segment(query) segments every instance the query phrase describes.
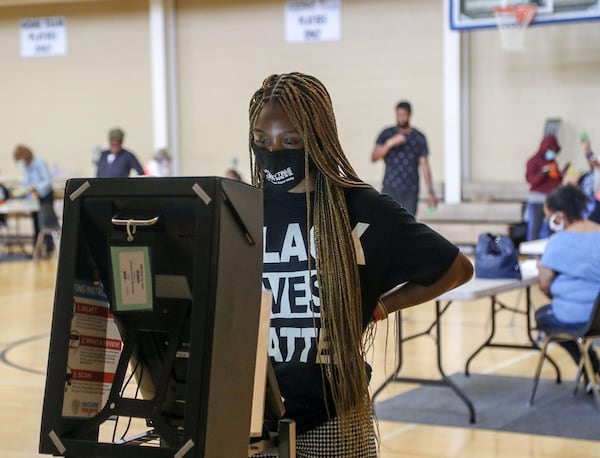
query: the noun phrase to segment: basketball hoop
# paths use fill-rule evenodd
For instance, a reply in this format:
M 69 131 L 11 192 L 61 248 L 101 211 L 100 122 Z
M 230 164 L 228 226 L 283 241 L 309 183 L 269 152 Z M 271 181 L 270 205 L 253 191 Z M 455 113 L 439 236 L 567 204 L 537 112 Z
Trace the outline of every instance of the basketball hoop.
M 503 49 L 509 51 L 521 51 L 524 47 L 524 38 L 526 30 L 533 20 L 537 11 L 537 6 L 534 4 L 518 4 L 520 5 L 500 6 L 494 8 L 494 12 L 501 39 Z

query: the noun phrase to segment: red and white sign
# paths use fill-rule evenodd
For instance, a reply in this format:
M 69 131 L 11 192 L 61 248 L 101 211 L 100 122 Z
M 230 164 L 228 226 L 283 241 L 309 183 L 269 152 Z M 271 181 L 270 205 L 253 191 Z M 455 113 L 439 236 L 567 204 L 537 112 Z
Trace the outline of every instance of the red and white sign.
M 122 349 L 122 341 L 102 287 L 82 281 L 76 281 L 74 288 L 74 299 L 68 358 L 68 371 L 65 382 L 65 393 L 62 412 L 63 416 L 80 418 L 93 416 L 103 408 L 108 398 L 114 379 L 116 369 Z

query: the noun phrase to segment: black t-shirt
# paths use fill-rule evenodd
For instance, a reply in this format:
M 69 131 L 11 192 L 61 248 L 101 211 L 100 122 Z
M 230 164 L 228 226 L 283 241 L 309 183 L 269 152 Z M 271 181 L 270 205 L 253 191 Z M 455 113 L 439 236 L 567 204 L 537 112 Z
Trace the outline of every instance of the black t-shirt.
M 269 343 L 269 353 L 285 403 L 286 416 L 296 420 L 298 433 L 319 425 L 328 419 L 323 390 L 324 375 L 316 359 L 320 329 L 320 305 L 314 255 L 314 233 L 311 226 L 311 273 L 308 272 L 308 252 L 306 214 L 306 197 L 304 193 L 265 193 L 264 208 L 263 288 L 272 292 L 273 297 Z M 427 286 L 439 279 L 457 257 L 458 249 L 453 244 L 426 226 L 417 222 L 409 213 L 391 198 L 372 189 L 352 188 L 345 192 L 360 276 L 363 328 L 370 322 L 378 299 L 382 294 L 405 282 L 413 282 Z M 328 389 L 329 414 L 334 413 Z M 314 305 L 311 310 L 311 297 Z
M 419 188 L 419 171 L 420 158 L 429 155 L 429 151 L 427 141 L 425 136 L 419 129 L 412 128 L 408 131 L 401 132 L 407 138 L 405 142 L 390 149 L 384 160 L 386 166 L 383 181 L 383 192 L 394 196 L 398 193 L 410 192 L 418 194 Z M 381 132 L 376 141 L 377 145 L 382 145 L 389 139 L 400 132 L 398 126 L 394 126 L 385 129 Z

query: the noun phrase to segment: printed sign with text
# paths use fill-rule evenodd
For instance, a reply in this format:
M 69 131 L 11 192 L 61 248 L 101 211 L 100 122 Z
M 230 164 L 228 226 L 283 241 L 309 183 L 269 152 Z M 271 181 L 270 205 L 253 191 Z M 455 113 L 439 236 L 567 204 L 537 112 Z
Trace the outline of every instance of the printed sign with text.
M 67 34 L 66 17 L 56 16 L 54 17 L 26 18 L 20 21 L 20 39 L 21 57 L 26 58 L 39 57 L 62 56 L 67 54 Z
M 307 42 L 316 41 L 320 42 L 331 41 L 339 41 L 341 34 L 341 0 L 315 0 L 311 1 L 287 0 L 285 7 L 285 27 L 286 41 L 291 43 L 298 42 Z

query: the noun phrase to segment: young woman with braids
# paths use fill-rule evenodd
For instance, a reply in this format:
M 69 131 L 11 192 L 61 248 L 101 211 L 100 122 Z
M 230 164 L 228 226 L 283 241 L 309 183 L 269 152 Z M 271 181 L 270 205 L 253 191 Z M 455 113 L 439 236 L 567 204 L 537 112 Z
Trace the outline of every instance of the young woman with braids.
M 368 387 L 370 368 L 364 361 L 373 323 L 396 311 L 428 301 L 471 279 L 473 266 L 454 245 L 415 219 L 391 198 L 380 194 L 358 177 L 342 151 L 330 97 L 324 85 L 314 77 L 299 73 L 269 75 L 251 99 L 249 110 L 251 159 L 254 185 L 264 188 L 264 261 L 263 287 L 273 293 L 269 352 L 284 401 L 286 416 L 296 420 L 297 434 L 297 457 L 377 457 L 377 450 Z

